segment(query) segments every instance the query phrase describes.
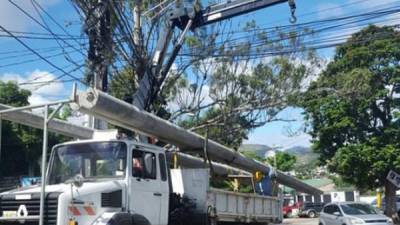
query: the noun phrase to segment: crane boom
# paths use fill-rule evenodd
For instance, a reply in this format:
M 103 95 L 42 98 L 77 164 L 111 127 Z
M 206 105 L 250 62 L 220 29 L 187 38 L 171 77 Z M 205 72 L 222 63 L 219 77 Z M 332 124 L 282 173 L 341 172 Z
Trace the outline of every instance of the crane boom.
M 187 7 L 180 5 L 168 12 L 168 19 L 169 23 L 158 40 L 157 45 L 152 57 L 152 62 L 149 69 L 146 70 L 137 90 L 133 98 L 134 105 L 149 112 L 151 104 L 155 99 L 158 94 L 163 83 L 168 73 L 182 46 L 186 33 L 190 30 L 228 19 L 268 7 L 281 3 L 288 2 L 292 10 L 292 17 L 294 12 L 295 6 L 294 0 L 236 0 L 210 6 L 203 9 L 199 9 L 198 5 L 194 4 L 189 7 Z M 164 64 L 167 49 L 172 37 L 175 26 L 182 30 L 179 38 L 174 44 L 172 51 L 165 65 Z
M 204 26 L 225 20 L 242 15 L 258 10 L 266 8 L 278 4 L 288 2 L 288 0 L 237 0 L 235 1 L 229 1 L 225 3 L 218 4 L 207 7 L 199 12 L 195 13 L 194 22 L 191 28 L 192 29 L 198 28 Z M 175 22 L 177 27 L 184 29 L 185 25 L 190 18 L 190 14 L 185 16 L 185 15 L 178 14 L 177 18 L 170 18 Z

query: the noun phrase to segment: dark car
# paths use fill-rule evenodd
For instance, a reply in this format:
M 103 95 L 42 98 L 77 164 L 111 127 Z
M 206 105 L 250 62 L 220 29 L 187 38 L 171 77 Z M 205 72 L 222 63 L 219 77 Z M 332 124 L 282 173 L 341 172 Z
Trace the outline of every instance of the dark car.
M 299 209 L 299 214 L 297 214 L 301 217 L 306 217 L 313 218 L 317 217 L 320 213 L 323 207 L 324 207 L 324 203 L 305 202 L 304 202 Z

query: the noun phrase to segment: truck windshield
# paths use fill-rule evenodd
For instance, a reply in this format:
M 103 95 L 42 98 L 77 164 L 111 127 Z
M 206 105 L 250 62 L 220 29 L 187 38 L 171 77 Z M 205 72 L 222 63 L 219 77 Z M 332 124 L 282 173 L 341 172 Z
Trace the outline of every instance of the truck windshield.
M 53 152 L 52 157 L 49 176 L 48 178 L 49 184 L 56 184 L 71 181 L 78 174 L 82 175 L 87 180 L 91 180 L 101 178 L 120 177 L 124 177 L 126 169 L 127 148 L 125 143 L 121 142 L 96 142 L 92 143 L 84 143 L 64 145 L 56 147 Z

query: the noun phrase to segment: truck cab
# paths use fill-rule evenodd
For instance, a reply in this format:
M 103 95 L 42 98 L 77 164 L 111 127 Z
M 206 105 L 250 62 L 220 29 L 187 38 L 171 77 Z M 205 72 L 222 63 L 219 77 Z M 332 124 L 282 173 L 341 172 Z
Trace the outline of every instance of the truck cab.
M 169 187 L 166 157 L 163 149 L 152 145 L 145 144 L 130 140 L 113 140 L 96 140 L 69 142 L 58 145 L 53 148 L 47 173 L 46 197 L 44 223 L 49 225 L 106 224 L 132 224 L 135 219 L 138 223 L 155 225 L 168 224 L 168 217 Z M 39 185 L 26 188 L 13 190 L 0 194 L 0 224 L 17 224 L 21 223 L 38 224 L 39 219 L 40 191 Z

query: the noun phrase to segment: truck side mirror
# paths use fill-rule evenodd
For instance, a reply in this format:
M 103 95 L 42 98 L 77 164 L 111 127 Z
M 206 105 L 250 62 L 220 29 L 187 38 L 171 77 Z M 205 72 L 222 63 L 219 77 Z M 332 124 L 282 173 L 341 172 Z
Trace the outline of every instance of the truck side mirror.
M 144 157 L 145 170 L 146 178 L 154 178 L 152 177 L 155 171 L 154 172 L 155 166 L 155 162 L 154 157 L 152 153 L 146 153 Z

